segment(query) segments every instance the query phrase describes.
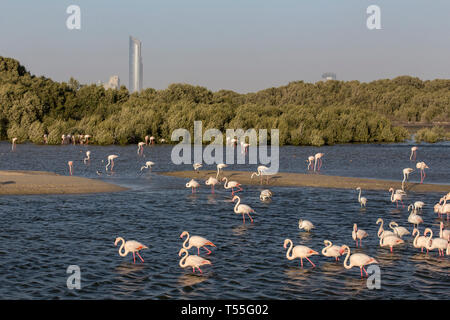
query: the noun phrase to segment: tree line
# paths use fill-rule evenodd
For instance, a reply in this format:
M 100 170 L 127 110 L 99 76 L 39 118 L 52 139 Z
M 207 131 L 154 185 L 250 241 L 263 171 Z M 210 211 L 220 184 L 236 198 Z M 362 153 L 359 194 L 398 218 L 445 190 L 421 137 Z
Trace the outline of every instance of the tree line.
M 43 135 L 48 134 L 48 144 L 60 144 L 62 134 L 90 134 L 93 143 L 105 145 L 136 143 L 143 140 L 146 135 L 153 135 L 158 140 L 163 138 L 170 143 L 171 132 L 179 128 L 185 128 L 193 132 L 193 120 L 202 120 L 204 129 L 216 128 L 224 132 L 229 128 L 280 129 L 280 145 L 312 145 L 316 146 L 358 142 L 399 142 L 409 138 L 409 133 L 404 127 L 392 125 L 392 121 L 419 122 L 449 122 L 450 90 L 450 80 L 439 80 L 423 81 L 417 78 L 406 76 L 364 83 L 356 81 L 332 81 L 308 83 L 302 81 L 292 82 L 285 86 L 267 89 L 253 93 L 241 94 L 227 90 L 213 92 L 204 87 L 185 84 L 172 84 L 165 90 L 146 89 L 138 93 L 129 93 L 125 85 L 117 90 L 104 88 L 98 85 L 82 85 L 74 79 L 59 83 L 47 78 L 33 76 L 16 59 L 0 57 L 0 139 L 11 139 L 16 136 L 19 142 L 30 141 L 43 144 Z M 449 139 L 448 134 L 437 128 L 433 134 L 420 134 L 422 141 L 439 136 L 436 140 Z

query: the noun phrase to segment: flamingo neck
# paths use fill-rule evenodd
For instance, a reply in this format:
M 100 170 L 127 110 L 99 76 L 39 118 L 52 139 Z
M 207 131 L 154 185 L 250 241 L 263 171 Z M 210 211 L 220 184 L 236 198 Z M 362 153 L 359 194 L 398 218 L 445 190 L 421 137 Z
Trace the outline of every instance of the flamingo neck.
M 192 247 L 191 243 L 188 247 L 187 242 L 188 242 L 190 238 L 190 234 L 188 233 L 187 232 L 187 237 L 185 241 L 183 243 L 183 248 L 188 249 L 189 249 Z
M 348 265 L 347 263 L 349 259 L 350 255 L 350 249 L 349 247 L 345 245 L 344 247 L 347 251 L 347 255 L 344 261 L 344 264 L 343 264 L 346 269 L 351 269 L 352 267 L 353 266 L 349 263 Z
M 179 262 L 179 266 L 183 268 L 186 267 L 186 260 L 189 254 L 187 250 L 184 250 L 183 253 L 186 253 L 181 259 Z
M 237 211 L 237 209 L 240 204 L 240 199 L 238 196 L 237 200 L 238 198 L 238 201 L 235 206 L 234 208 L 234 212 L 236 213 L 240 213 Z
M 123 257 L 125 257 L 128 253 L 128 251 L 124 248 L 125 244 L 125 240 L 123 238 L 119 237 L 119 241 L 123 242 L 122 243 L 119 249 L 119 255 Z
M 288 260 L 292 260 L 294 259 L 292 249 L 293 251 L 293 244 L 291 240 L 289 240 L 289 247 L 286 253 L 286 256 Z M 291 255 L 288 254 L 292 253 L 291 254 Z
M 325 255 L 328 250 L 332 245 L 332 244 L 329 240 L 327 243 L 329 244 L 324 248 L 322 250 L 322 254 Z

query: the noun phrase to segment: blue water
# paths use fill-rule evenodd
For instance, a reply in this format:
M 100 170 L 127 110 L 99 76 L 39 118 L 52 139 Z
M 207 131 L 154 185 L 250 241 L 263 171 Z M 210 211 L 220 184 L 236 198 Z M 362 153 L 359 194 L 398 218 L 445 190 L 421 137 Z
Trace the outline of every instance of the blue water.
M 11 144 L 4 142 L 0 144 L 0 170 L 44 170 L 68 176 L 67 161 L 74 160 L 74 175 L 99 179 L 127 187 L 127 191 L 108 194 L 21 196 L 0 196 L 0 299 L 281 299 L 450 299 L 449 256 L 441 257 L 433 250 L 428 256 L 412 246 L 412 236 L 405 237 L 405 244 L 394 249 L 394 254 L 378 245 L 376 219 L 382 217 L 386 226 L 392 219 L 411 230 L 412 226 L 407 222 L 408 210 L 395 208 L 387 191 L 362 191 L 368 202 L 366 210 L 360 210 L 356 191 L 333 189 L 270 187 L 274 194 L 273 201 L 265 203 L 259 200 L 259 192 L 267 186 L 245 186 L 241 201 L 255 209 L 254 222 L 243 225 L 241 216 L 234 214 L 230 194 L 218 185 L 214 196 L 203 182 L 198 194 L 192 195 L 190 189 L 185 188 L 186 179 L 157 175 L 159 171 L 193 169 L 190 165 L 173 166 L 170 156 L 172 146 L 145 147 L 144 158 L 137 155 L 137 146 L 39 146 L 28 144 L 18 145 L 16 152 L 10 152 Z M 306 172 L 306 158 L 318 152 L 324 152 L 322 174 L 401 180 L 403 168 L 416 166 L 409 158 L 411 144 L 343 145 L 320 147 L 280 147 L 280 171 Z M 306 260 L 301 270 L 299 260 L 288 261 L 283 243 L 286 238 L 321 252 L 325 238 L 338 245 L 348 244 L 353 252 L 363 252 L 378 260 L 381 271 L 381 289 L 368 290 L 365 279 L 361 280 L 359 268 L 344 269 L 341 263 L 321 255 L 309 257 L 317 265 L 314 269 Z M 179 236 L 183 230 L 206 237 L 217 246 L 209 256 L 200 253 L 213 264 L 202 267 L 203 275 L 179 267 L 178 252 L 183 243 Z M 429 167 L 425 182 L 446 184 L 450 182 L 450 143 L 419 144 L 417 160 L 426 162 Z M 429 226 L 438 237 L 438 224 L 442 220 L 449 229 L 450 223 L 433 213 L 433 206 L 442 195 L 433 193 L 409 193 L 406 204 L 419 200 L 426 202 L 423 214 L 424 222 L 419 228 L 421 232 Z M 145 261 L 133 263 L 131 254 L 124 258 L 119 256 L 113 240 L 118 236 L 139 241 L 148 246 L 141 254 Z M 81 270 L 81 290 L 69 290 L 66 285 L 68 265 L 78 265 Z M 370 234 L 363 242 L 363 247 L 355 250 L 355 244 L 351 237 L 353 222 Z M 108 154 L 117 154 L 114 176 L 105 176 L 105 161 Z M 310 233 L 299 231 L 298 224 L 299 218 L 311 220 L 317 227 Z M 152 173 L 141 174 L 139 168 L 148 160 L 155 162 Z M 256 165 L 233 165 L 226 169 L 255 171 Z M 92 161 L 88 167 L 82 163 L 86 150 L 90 150 Z M 409 177 L 412 182 L 418 181 L 417 171 Z M 213 165 L 201 169 L 215 169 Z

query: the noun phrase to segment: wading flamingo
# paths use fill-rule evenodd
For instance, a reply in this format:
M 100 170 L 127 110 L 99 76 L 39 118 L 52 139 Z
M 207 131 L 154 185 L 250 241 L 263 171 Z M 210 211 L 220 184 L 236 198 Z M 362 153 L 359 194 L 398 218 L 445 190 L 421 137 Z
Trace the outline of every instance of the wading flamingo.
M 391 235 L 387 236 L 380 238 L 380 242 L 379 240 L 380 247 L 386 247 L 386 246 L 390 247 L 390 251 L 393 252 L 393 247 L 400 244 L 404 243 L 404 240 L 403 240 L 399 237 L 395 235 Z
M 144 148 L 143 148 L 145 144 L 144 142 L 139 142 L 138 145 L 137 153 L 138 155 L 142 155 L 144 150 Z
M 439 214 L 443 216 L 445 213 L 447 216 L 447 220 L 449 220 L 450 210 L 450 202 L 448 205 L 447 200 L 450 199 L 450 197 L 447 193 L 447 195 L 440 199 L 439 205 L 442 201 L 443 203 L 439 208 Z
M 86 162 L 90 163 L 90 159 L 91 151 L 86 151 L 86 158 L 83 159 L 83 161 L 86 165 Z
M 69 172 L 72 177 L 73 173 L 73 161 L 68 161 L 69 171 Z
M 368 274 L 364 267 L 365 265 L 374 264 L 378 264 L 378 262 L 373 258 L 365 254 L 361 253 L 357 253 L 350 255 L 351 252 L 349 247 L 347 245 L 343 245 L 341 250 L 340 251 L 341 254 L 343 254 L 347 251 L 347 255 L 345 259 L 343 264 L 345 268 L 346 269 L 350 269 L 353 267 L 359 267 L 361 271 L 361 278 L 363 278 L 363 276 L 362 269 L 366 273 L 366 277 Z M 350 257 L 350 261 L 349 264 L 347 264 L 347 263 Z
M 89 143 L 89 138 L 92 136 L 88 135 L 86 135 L 84 136 L 85 140 L 85 144 L 88 145 Z
M 395 221 L 391 221 L 389 224 L 389 227 L 394 230 L 394 234 L 400 237 L 401 238 L 406 235 L 409 235 L 410 233 L 406 228 L 398 225 Z
M 241 144 L 241 152 L 242 154 L 246 154 L 248 151 L 248 147 L 251 145 L 248 143 L 246 143 L 242 141 Z
M 251 216 L 250 217 L 250 213 L 255 213 L 255 211 L 249 206 L 244 204 L 240 204 L 240 197 L 236 195 L 237 196 L 234 196 L 232 200 L 233 202 L 237 199 L 238 201 L 235 206 L 234 208 L 234 212 L 237 214 L 242 214 L 243 220 L 243 224 L 245 224 L 245 218 L 244 214 L 247 214 L 250 219 L 251 223 L 253 223 L 253 220 Z
M 135 255 L 136 253 L 143 263 L 144 259 L 139 255 L 139 251 L 144 249 L 148 249 L 148 247 L 144 245 L 137 241 L 133 240 L 126 241 L 121 237 L 117 237 L 114 244 L 116 246 L 121 241 L 123 242 L 122 243 L 119 249 L 119 255 L 123 257 L 124 257 L 130 252 L 134 253 L 133 254 L 133 263 L 135 263 Z
M 199 173 L 199 169 L 203 166 L 202 165 L 201 163 L 194 163 L 193 166 L 194 171 L 198 173 Z
M 402 182 L 402 190 L 406 189 L 405 188 L 405 185 L 408 180 L 409 176 L 409 174 L 410 174 L 415 170 L 411 168 L 406 168 L 404 169 L 403 170 L 403 177 L 404 175 Z
M 211 246 L 216 247 L 212 242 L 200 236 L 190 236 L 189 232 L 185 231 L 183 231 L 180 236 L 181 239 L 185 236 L 187 236 L 186 240 L 183 243 L 183 248 L 187 249 L 188 250 L 193 247 L 197 247 L 198 251 L 198 255 L 200 255 L 200 250 L 199 252 L 200 247 L 203 247 L 207 252 L 208 250 L 208 255 L 212 253 L 211 252 L 206 246 Z
M 333 257 L 337 260 L 335 261 L 339 261 L 339 257 L 341 256 L 340 249 L 341 251 L 341 247 L 339 246 L 333 245 L 331 241 L 327 240 L 324 240 L 325 247 L 323 248 L 321 254 L 327 257 Z
M 199 255 L 189 255 L 189 251 L 184 248 L 181 248 L 179 252 L 179 256 L 180 256 L 184 253 L 185 253 L 184 258 L 183 256 L 179 263 L 180 267 L 184 268 L 188 267 L 192 267 L 193 272 L 195 273 L 195 268 L 196 268 L 202 273 L 200 266 L 209 264 L 209 265 L 213 264 L 208 260 L 203 258 L 198 256 Z
M 110 171 L 113 171 L 114 165 L 114 159 L 118 158 L 118 155 L 109 155 L 107 159 L 108 161 L 107 165 L 105 167 L 105 171 L 108 171 L 108 167 L 111 165 Z
M 386 236 L 393 235 L 394 235 L 394 233 L 388 230 L 384 230 L 383 226 L 384 224 L 384 222 L 382 218 L 378 218 L 376 222 L 377 226 L 380 222 L 381 224 L 377 233 L 377 235 L 380 239 Z
M 15 151 L 16 147 L 16 142 L 18 139 L 19 138 L 16 137 L 12 138 L 12 151 Z
M 316 266 L 315 265 L 308 257 L 312 255 L 318 255 L 318 252 L 317 252 L 306 246 L 300 245 L 293 247 L 293 242 L 289 239 L 285 239 L 284 242 L 284 249 L 286 249 L 289 243 L 289 247 L 286 253 L 286 256 L 288 260 L 293 260 L 297 258 L 301 258 L 301 268 L 303 268 L 303 258 L 307 259 L 311 264 L 314 268 Z
M 252 173 L 251 178 L 252 180 L 254 176 L 260 176 L 260 184 L 262 184 L 263 174 L 264 173 L 269 170 L 269 168 L 265 166 L 262 165 L 257 167 L 257 172 Z M 268 185 L 269 176 L 267 176 L 267 183 Z
M 394 193 L 394 189 L 390 187 L 389 192 L 393 193 L 391 195 L 391 202 L 395 202 L 396 204 L 397 209 L 398 207 L 398 201 L 400 201 L 402 205 L 403 209 L 404 207 L 404 205 L 402 201 L 403 195 L 400 193 Z
M 431 240 L 427 241 L 427 245 L 426 247 L 427 251 L 430 250 L 438 249 L 439 253 L 439 256 L 444 256 L 444 250 L 447 249 L 449 242 L 447 239 L 441 238 L 432 238 L 433 233 L 431 229 L 430 232 L 430 239 Z
M 313 168 L 313 162 L 315 161 L 315 157 L 314 156 L 310 156 L 309 155 L 308 160 L 305 161 L 309 163 L 308 164 L 307 170 L 309 170 Z
M 450 230 L 448 229 L 444 229 L 444 224 L 441 220 L 440 225 L 440 238 L 447 239 L 449 242 L 450 240 Z
M 235 191 L 238 192 L 243 191 L 241 184 L 235 181 L 227 181 L 229 180 L 225 177 L 221 180 L 224 181 L 225 181 L 224 188 L 227 189 L 231 189 L 232 191 L 232 196 L 235 193 L 234 188 L 239 188 L 239 189 Z
M 206 185 L 211 185 L 211 188 L 213 195 L 215 192 L 214 188 L 216 184 L 220 184 L 220 182 L 215 178 L 210 176 L 205 182 Z
M 416 168 L 420 170 L 421 178 L 421 179 L 420 183 L 422 184 L 426 176 L 425 169 L 426 169 L 430 168 L 424 163 L 426 162 L 419 162 L 416 164 Z
M 149 137 L 147 134 L 145 137 L 145 144 L 148 145 L 149 145 Z
M 155 137 L 154 136 L 150 136 L 150 143 L 151 145 L 155 144 Z
M 368 198 L 362 197 L 361 196 L 361 188 L 359 187 L 356 188 L 357 192 L 359 189 L 358 202 L 359 202 L 361 207 L 366 207 L 367 199 Z
M 416 155 L 418 148 L 417 146 L 413 146 L 412 148 L 411 146 L 411 151 L 410 160 L 414 160 L 415 162 L 416 158 Z
M 222 170 L 222 169 L 227 167 L 227 165 L 223 163 L 221 163 L 217 165 L 217 171 L 216 178 L 217 180 L 219 176 Z
M 426 228 L 424 232 L 424 236 L 420 236 L 420 231 L 416 228 L 415 227 L 412 233 L 412 236 L 416 236 L 415 237 L 413 241 L 413 246 L 416 248 L 422 249 L 421 250 L 422 253 L 424 248 L 427 249 L 427 251 L 427 255 L 428 253 L 428 249 L 427 248 L 429 240 L 431 242 L 432 232 L 430 228 Z M 426 238 L 427 233 L 431 233 L 430 236 L 431 237 Z
M 416 211 L 416 212 L 420 209 L 421 212 L 422 210 L 425 205 L 425 203 L 421 201 L 417 201 L 415 202 L 414 203 L 414 208 Z
M 360 248 L 362 245 L 362 239 L 368 237 L 368 233 L 366 231 L 357 228 L 357 224 L 355 223 L 353 226 L 352 237 L 356 242 L 356 247 L 358 247 L 358 238 L 360 241 Z
M 298 225 L 300 230 L 302 229 L 308 232 L 309 232 L 314 228 L 315 228 L 313 224 L 308 220 L 304 220 L 300 219 Z
M 316 171 L 316 163 L 317 165 L 317 171 L 320 171 L 320 169 L 322 165 L 322 158 L 324 155 L 324 153 L 316 153 L 314 157 L 315 158 L 314 167 L 314 171 Z
M 268 190 L 270 189 L 264 189 L 266 190 L 262 190 L 260 194 L 260 200 L 265 201 L 271 199 L 271 198 L 273 195 L 272 191 Z
M 417 225 L 417 229 L 420 223 L 423 223 L 423 219 L 419 216 L 421 215 L 417 215 L 414 209 L 412 204 L 408 206 L 408 211 L 412 208 L 410 215 L 408 217 L 408 222 L 414 225 L 414 227 L 415 229 Z
M 151 161 L 146 161 L 144 166 L 141 167 L 140 171 L 142 171 L 144 169 L 149 169 L 151 173 L 152 169 L 152 166 L 156 164 L 155 163 Z
M 192 179 L 187 183 L 186 184 L 186 188 L 190 188 L 192 189 L 192 193 L 195 193 L 194 190 L 197 191 L 197 189 L 198 189 L 200 185 L 196 180 Z

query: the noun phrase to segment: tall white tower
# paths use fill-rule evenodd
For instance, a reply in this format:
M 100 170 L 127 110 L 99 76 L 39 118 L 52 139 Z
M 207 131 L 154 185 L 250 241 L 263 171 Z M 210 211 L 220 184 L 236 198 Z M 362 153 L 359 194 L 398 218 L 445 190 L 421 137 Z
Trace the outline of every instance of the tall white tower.
M 141 52 L 141 42 L 137 39 L 130 36 L 129 39 L 129 92 L 138 92 L 142 90 L 143 80 L 143 68 Z

